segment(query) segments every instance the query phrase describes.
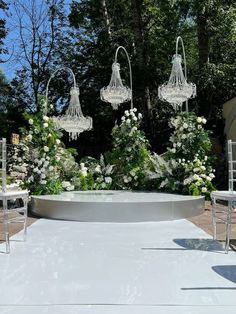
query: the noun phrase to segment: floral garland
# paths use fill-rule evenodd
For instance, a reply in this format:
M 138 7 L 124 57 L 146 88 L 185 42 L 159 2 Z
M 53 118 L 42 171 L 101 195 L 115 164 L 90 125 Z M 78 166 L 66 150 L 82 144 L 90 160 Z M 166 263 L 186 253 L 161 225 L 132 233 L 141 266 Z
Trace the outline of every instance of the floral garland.
M 56 129 L 53 119 L 45 115 L 45 100 L 41 98 L 41 111 L 34 116 L 26 114 L 29 127 L 22 130 L 23 138 L 20 145 L 15 145 L 12 157 L 12 163 L 10 170 L 12 174 L 24 188 L 28 188 L 32 194 L 57 194 L 63 191 L 84 190 L 104 190 L 113 189 L 152 190 L 176 193 L 198 195 L 205 195 L 208 199 L 211 191 L 215 189 L 211 181 L 215 178 L 210 155 L 211 145 L 208 132 L 204 130 L 205 118 L 197 116 L 193 113 L 182 113 L 170 119 L 170 127 L 174 129 L 170 139 L 170 145 L 164 155 L 157 155 L 149 150 L 149 143 L 140 127 L 142 120 L 142 114 L 138 112 L 136 108 L 125 111 L 120 124 L 115 126 L 112 131 L 113 148 L 98 160 L 91 157 L 83 158 L 79 165 L 75 159 L 75 152 L 70 149 L 66 149 L 61 141 L 61 132 Z

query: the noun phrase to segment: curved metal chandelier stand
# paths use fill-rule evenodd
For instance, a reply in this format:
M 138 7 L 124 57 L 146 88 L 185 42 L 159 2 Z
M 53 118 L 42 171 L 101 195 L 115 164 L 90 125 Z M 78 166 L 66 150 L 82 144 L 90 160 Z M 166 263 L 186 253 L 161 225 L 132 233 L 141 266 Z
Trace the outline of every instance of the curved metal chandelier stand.
M 130 59 L 126 49 L 122 46 L 119 46 L 116 51 L 115 56 L 115 60 L 113 64 L 112 65 L 112 74 L 110 82 L 108 86 L 107 87 L 103 87 L 100 92 L 100 96 L 101 100 L 107 102 L 111 103 L 112 106 L 114 110 L 118 109 L 119 104 L 123 103 L 127 101 L 131 101 L 131 109 L 133 109 L 132 85 L 132 71 Z M 121 48 L 125 53 L 128 61 L 129 66 L 130 78 L 130 88 L 126 86 L 123 85 L 120 74 L 120 65 L 117 61 L 118 53 Z
M 73 77 L 73 86 L 70 91 L 70 96 L 71 96 L 69 105 L 64 115 L 61 115 L 57 117 L 53 117 L 54 122 L 55 122 L 57 127 L 64 130 L 69 133 L 70 140 L 75 140 L 78 138 L 79 134 L 85 131 L 92 129 L 92 118 L 84 116 L 82 112 L 80 103 L 79 98 L 79 93 L 80 95 L 79 89 L 77 86 L 75 76 L 73 72 L 70 68 L 65 67 L 56 70 L 51 76 L 48 81 L 46 88 L 46 103 L 48 103 L 48 95 L 49 85 L 51 81 L 55 76 L 57 72 L 64 70 L 68 71 Z
M 187 83 L 187 75 L 186 58 L 184 44 L 182 38 L 179 36 L 176 41 L 176 52 L 172 60 L 172 69 L 170 77 L 168 82 L 163 84 L 164 85 L 159 86 L 158 91 L 158 95 L 160 99 L 166 101 L 171 104 L 172 104 L 175 109 L 182 106 L 183 102 L 186 102 L 186 110 L 188 113 L 188 99 L 196 97 L 196 85 L 192 83 Z M 179 42 L 181 42 L 182 49 L 183 53 L 184 69 L 184 74 L 182 67 L 182 57 L 178 54 Z

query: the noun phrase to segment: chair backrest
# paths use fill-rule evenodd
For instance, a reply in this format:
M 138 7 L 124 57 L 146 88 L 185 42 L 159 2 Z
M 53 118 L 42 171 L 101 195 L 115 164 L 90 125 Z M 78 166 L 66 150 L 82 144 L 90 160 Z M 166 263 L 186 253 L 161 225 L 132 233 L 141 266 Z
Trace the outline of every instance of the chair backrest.
M 236 142 L 231 141 L 233 140 L 228 140 L 227 143 L 228 162 L 228 185 L 229 191 L 234 191 L 234 184 L 236 181 Z
M 7 159 L 6 161 L 7 155 L 7 151 L 6 139 L 4 138 L 2 139 L 0 139 L 0 165 L 1 177 L 0 179 L 2 192 L 6 192 L 7 179 L 6 174 L 6 167 Z

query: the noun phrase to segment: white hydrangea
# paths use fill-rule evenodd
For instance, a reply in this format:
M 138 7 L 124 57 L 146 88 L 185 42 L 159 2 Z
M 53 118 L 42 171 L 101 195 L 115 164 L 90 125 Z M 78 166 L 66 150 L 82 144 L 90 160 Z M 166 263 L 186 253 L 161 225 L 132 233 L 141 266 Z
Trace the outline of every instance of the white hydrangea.
M 108 184 L 112 183 L 112 178 L 110 177 L 105 177 L 105 182 Z
M 64 189 L 70 186 L 72 184 L 68 181 L 63 181 L 62 184 L 62 186 Z

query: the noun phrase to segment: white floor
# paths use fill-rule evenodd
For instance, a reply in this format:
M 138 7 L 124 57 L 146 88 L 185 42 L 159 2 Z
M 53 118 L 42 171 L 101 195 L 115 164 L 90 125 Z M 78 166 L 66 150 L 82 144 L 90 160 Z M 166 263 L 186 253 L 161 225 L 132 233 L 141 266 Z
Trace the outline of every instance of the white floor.
M 166 222 L 122 224 L 108 223 L 86 223 L 50 220 L 41 219 L 28 229 L 28 239 L 26 243 L 14 242 L 11 247 L 12 251 L 10 255 L 0 254 L 0 314 L 6 313 L 23 314 L 65 314 L 79 313 L 84 314 L 126 314 L 130 313 L 141 314 L 203 314 L 236 313 L 236 252 L 230 252 L 226 255 L 218 242 L 213 242 L 206 233 L 189 222 L 185 220 Z M 1 244 L 0 251 L 4 250 Z

